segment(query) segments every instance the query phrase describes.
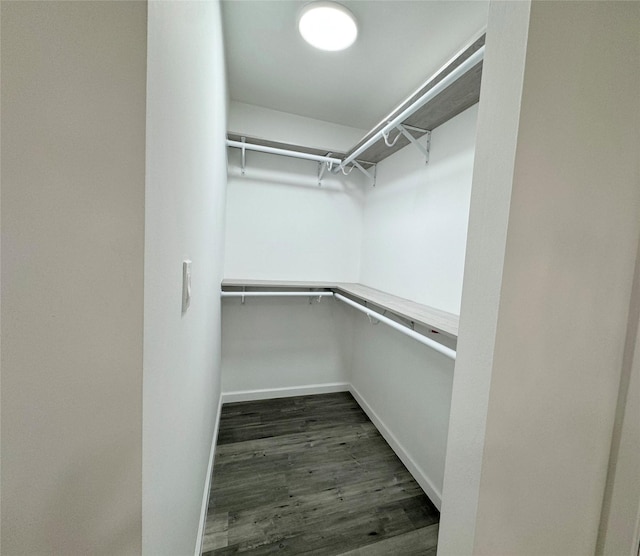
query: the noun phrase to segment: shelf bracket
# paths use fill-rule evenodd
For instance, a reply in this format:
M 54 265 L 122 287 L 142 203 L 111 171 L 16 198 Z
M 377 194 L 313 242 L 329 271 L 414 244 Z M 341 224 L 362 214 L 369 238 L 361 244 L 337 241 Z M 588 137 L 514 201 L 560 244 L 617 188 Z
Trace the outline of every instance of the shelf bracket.
M 377 167 L 377 165 L 373 165 L 373 173 L 365 169 L 358 161 L 354 160 L 353 165 L 369 178 L 372 182 L 372 186 L 375 187 L 376 183 Z
M 241 175 L 245 176 L 246 158 L 246 149 L 245 145 L 246 141 L 246 137 L 241 137 L 242 146 L 241 153 Z M 244 302 L 244 297 L 243 299 L 243 304 Z
M 322 179 L 324 174 L 326 170 L 326 163 L 320 162 L 318 162 L 318 186 L 321 187 L 322 185 Z
M 312 305 L 317 299 L 317 303 L 320 304 L 322 299 L 321 290 L 313 289 L 312 289 L 308 292 L 309 294 L 308 301 L 309 305 Z
M 396 127 L 402 135 L 404 135 L 425 157 L 425 165 L 429 162 L 430 147 L 431 139 L 431 130 L 424 130 L 401 124 L 398 124 Z M 419 131 L 425 134 L 426 138 L 426 147 L 421 144 L 410 132 L 409 130 Z
M 318 162 L 318 186 L 322 186 L 322 180 L 324 175 L 327 170 L 332 171 L 333 162 L 323 161 L 325 162 Z M 326 156 L 330 156 L 334 153 L 329 152 Z

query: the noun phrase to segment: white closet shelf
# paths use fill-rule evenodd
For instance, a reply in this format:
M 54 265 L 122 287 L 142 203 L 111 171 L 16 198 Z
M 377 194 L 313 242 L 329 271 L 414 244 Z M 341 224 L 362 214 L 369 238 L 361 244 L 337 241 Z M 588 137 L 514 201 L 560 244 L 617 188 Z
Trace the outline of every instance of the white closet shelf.
M 392 146 L 386 145 L 384 141 L 379 140 L 360 152 L 361 147 L 378 134 L 391 122 L 402 117 L 402 124 L 414 128 L 431 131 L 475 104 L 479 101 L 483 62 L 474 64 L 466 71 L 406 118 L 402 116 L 404 112 L 434 89 L 460 66 L 484 48 L 486 35 L 483 31 L 472 39 L 408 98 L 383 119 L 373 128 L 352 148 L 345 154 L 347 159 L 354 153 L 358 152 L 357 156 L 374 163 L 378 163 L 409 144 L 409 140 L 401 134 Z M 426 133 L 413 130 L 411 134 L 417 138 Z
M 226 134 L 229 141 L 242 142 L 243 138 L 247 144 L 255 145 L 288 151 L 292 153 L 299 153 L 323 157 L 329 156 L 341 160 L 345 157 L 345 152 L 331 151 L 321 148 L 304 146 L 296 144 L 275 141 L 230 131 Z M 358 159 L 359 163 L 366 168 L 373 166 L 374 164 L 365 160 Z
M 233 291 L 239 288 L 259 288 L 278 289 L 282 288 L 306 290 L 329 290 L 349 296 L 363 302 L 369 303 L 409 321 L 457 339 L 458 331 L 459 316 L 378 290 L 358 283 L 350 283 L 315 281 L 255 280 L 245 279 L 224 279 L 221 285 L 223 291 Z

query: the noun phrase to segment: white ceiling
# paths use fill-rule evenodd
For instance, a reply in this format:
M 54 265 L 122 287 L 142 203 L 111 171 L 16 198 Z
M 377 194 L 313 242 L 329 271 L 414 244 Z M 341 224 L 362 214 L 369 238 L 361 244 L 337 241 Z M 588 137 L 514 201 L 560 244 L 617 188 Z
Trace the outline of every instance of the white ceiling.
M 488 0 L 465 1 L 447 0 L 339 0 L 356 15 L 359 27 L 359 38 L 353 46 L 343 52 L 325 52 L 314 49 L 299 36 L 296 25 L 299 11 L 308 2 L 301 0 L 223 0 L 222 5 L 230 99 L 238 101 L 363 129 L 370 129 L 406 98 L 486 24 Z

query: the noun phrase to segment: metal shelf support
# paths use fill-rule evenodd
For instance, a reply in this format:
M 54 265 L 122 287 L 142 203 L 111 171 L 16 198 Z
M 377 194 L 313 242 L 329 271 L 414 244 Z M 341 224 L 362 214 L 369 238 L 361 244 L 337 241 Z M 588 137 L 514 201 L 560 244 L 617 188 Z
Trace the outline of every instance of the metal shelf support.
M 429 160 L 430 149 L 431 139 L 431 130 L 423 130 L 416 128 L 411 128 L 410 126 L 406 126 L 402 124 L 398 124 L 396 127 L 402 135 L 403 135 L 424 155 L 425 159 L 425 164 L 428 164 Z M 410 132 L 410 129 L 419 131 L 425 134 L 427 138 L 426 141 L 426 147 L 421 144 Z

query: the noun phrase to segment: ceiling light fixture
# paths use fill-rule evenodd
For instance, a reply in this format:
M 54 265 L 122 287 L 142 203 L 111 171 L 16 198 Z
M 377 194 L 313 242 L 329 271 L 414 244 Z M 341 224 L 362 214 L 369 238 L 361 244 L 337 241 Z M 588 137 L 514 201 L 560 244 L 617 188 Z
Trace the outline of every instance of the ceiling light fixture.
M 319 49 L 327 51 L 337 51 L 345 49 L 352 45 L 357 38 L 358 30 L 355 18 L 351 12 L 343 6 L 334 2 L 324 1 L 309 3 L 302 9 L 298 22 L 298 29 L 303 38 L 310 44 Z

